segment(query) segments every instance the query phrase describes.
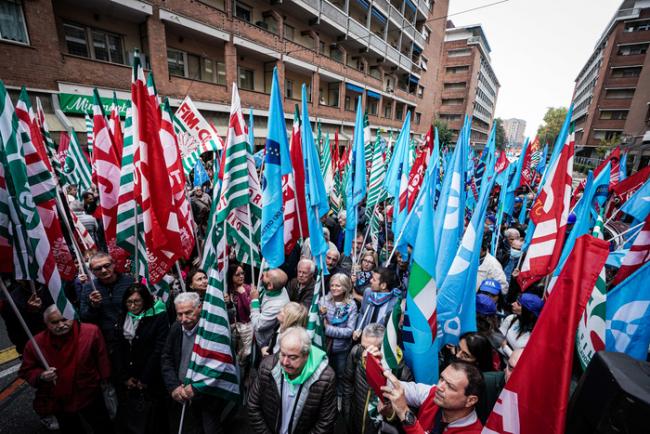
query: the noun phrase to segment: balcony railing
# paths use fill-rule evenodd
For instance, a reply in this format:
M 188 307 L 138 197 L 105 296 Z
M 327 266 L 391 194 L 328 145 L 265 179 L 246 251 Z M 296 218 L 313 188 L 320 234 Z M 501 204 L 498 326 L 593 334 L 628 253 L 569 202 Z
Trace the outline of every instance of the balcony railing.
M 381 8 L 384 13 L 388 13 L 389 11 L 389 4 L 387 0 L 374 0 L 374 4 L 380 8 Z
M 367 46 L 368 45 L 369 29 L 368 29 L 353 19 L 351 17 L 348 22 L 348 31 L 358 38 L 360 43 Z
M 399 65 L 400 57 L 400 52 L 389 44 L 387 44 L 387 55 L 386 57 L 396 65 Z
M 423 34 L 416 30 L 414 33 L 415 34 L 414 41 L 422 48 L 424 48 L 426 43 L 426 40 Z
M 377 36 L 371 33 L 370 38 L 370 48 L 373 49 L 379 53 L 380 55 L 385 56 L 386 50 L 388 45 L 384 40 Z
M 321 1 L 322 12 L 325 16 L 334 22 L 344 27 L 346 22 L 347 18 L 344 12 L 336 6 L 325 0 Z

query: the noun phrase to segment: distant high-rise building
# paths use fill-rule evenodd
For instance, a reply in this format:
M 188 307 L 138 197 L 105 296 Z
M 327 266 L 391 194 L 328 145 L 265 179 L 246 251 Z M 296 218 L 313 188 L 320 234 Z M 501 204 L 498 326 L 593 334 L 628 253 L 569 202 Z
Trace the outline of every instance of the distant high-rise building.
M 526 126 L 526 121 L 521 119 L 514 118 L 503 120 L 503 126 L 505 131 L 506 143 L 513 145 L 519 145 L 523 144 L 524 140 L 524 134 Z
M 447 27 L 441 59 L 442 69 L 439 97 L 436 101 L 435 113 L 440 120 L 446 122 L 456 136 L 462 126 L 464 115 L 473 115 L 471 138 L 471 143 L 482 146 L 486 143 L 493 120 L 500 85 L 491 66 L 490 54 L 491 50 L 481 24 L 457 27 L 449 20 Z
M 573 100 L 574 108 L 572 120 L 575 124 L 576 156 L 594 157 L 596 147 L 601 147 L 603 143 L 620 144 L 629 151 L 628 163 L 636 167 L 647 165 L 650 161 L 650 58 L 647 53 L 650 42 L 650 2 L 639 0 L 624 0 L 621 5 L 597 42 L 593 53 L 576 78 Z

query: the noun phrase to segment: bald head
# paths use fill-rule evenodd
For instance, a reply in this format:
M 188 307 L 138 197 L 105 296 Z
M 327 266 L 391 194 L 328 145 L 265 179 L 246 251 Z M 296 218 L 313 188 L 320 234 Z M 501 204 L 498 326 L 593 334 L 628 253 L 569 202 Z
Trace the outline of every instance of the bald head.
M 268 290 L 278 290 L 282 288 L 286 285 L 288 278 L 286 274 L 283 270 L 279 269 L 271 269 L 266 272 L 263 278 L 265 286 Z

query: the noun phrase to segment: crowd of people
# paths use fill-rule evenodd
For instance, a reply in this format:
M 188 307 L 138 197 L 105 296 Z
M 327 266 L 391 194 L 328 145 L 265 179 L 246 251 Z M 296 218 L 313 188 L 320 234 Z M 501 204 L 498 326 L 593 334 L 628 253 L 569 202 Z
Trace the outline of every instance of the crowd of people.
M 36 389 L 34 409 L 48 427 L 68 433 L 82 432 L 89 427 L 95 432 L 146 433 L 177 432 L 182 419 L 182 433 L 234 432 L 237 418 L 245 415 L 251 433 L 329 433 L 337 426 L 351 433 L 479 432 L 529 338 L 543 305 L 543 288 L 532 288 L 521 295 L 516 281 L 524 229 L 515 222 L 502 228 L 494 257 L 489 251 L 495 219 L 488 215 L 476 285 L 477 331 L 462 335 L 457 346 L 447 345 L 439 353 L 440 379 L 436 385 L 418 384 L 402 359 L 397 370 L 383 372 L 387 383 L 378 397 L 367 381 L 367 357 L 381 358 L 386 327 L 394 309 L 400 304 L 403 311 L 409 279 L 409 258 L 392 252 L 394 236 L 390 231 L 390 212 L 373 247 L 362 224 L 353 242 L 355 256 L 342 254 L 345 237 L 345 211 L 336 216 L 327 216 L 322 222 L 329 248 L 323 274 L 311 258 L 309 238 L 297 246 L 281 268 L 262 271 L 237 262 L 232 251 L 224 291 L 232 342 L 240 375 L 241 400 L 232 401 L 198 391 L 185 382 L 209 276 L 192 261 L 181 262 L 166 302 L 152 294 L 144 281 L 136 281 L 129 273 L 117 271 L 115 259 L 101 250 L 87 255 L 88 276 L 81 269 L 74 281 L 66 282 L 66 295 L 76 307 L 79 319 L 64 319 L 44 286 L 3 276 L 12 297 L 34 338 L 31 342 L 12 311 L 3 302 L 2 313 L 11 338 L 23 359 L 19 375 Z M 96 195 L 85 191 L 77 202 L 77 191 L 67 191 L 72 209 L 102 247 L 101 219 L 96 217 Z M 326 340 L 323 350 L 314 345 L 306 328 L 315 293 L 320 293 L 318 309 Z M 200 188 L 191 192 L 197 227 L 205 227 L 210 195 Z

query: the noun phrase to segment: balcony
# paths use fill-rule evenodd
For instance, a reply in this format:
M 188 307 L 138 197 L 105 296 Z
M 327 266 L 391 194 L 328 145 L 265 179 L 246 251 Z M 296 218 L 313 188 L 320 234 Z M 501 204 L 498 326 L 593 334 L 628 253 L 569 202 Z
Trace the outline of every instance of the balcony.
M 375 0 L 374 3 L 374 5 L 381 9 L 384 13 L 385 14 L 387 14 L 389 11 L 389 5 L 388 1 L 384 0 Z
M 382 39 L 378 36 L 373 34 L 370 34 L 370 48 L 377 52 L 379 54 L 383 57 L 386 55 L 386 52 L 388 44 Z
M 329 21 L 331 25 L 337 27 L 345 33 L 345 24 L 347 20 L 347 17 L 343 11 L 326 0 L 321 0 L 321 11 L 327 21 Z
M 396 65 L 399 65 L 400 59 L 400 52 L 389 44 L 387 44 L 387 48 L 386 57 L 392 62 Z
M 368 46 L 369 33 L 369 29 L 368 29 L 353 19 L 351 17 L 348 22 L 348 32 L 352 34 L 358 40 L 357 42 L 364 46 Z
M 320 1 L 318 0 L 292 0 L 296 3 L 300 5 L 307 10 L 308 10 L 316 15 L 318 15 L 318 11 L 320 10 Z
M 417 44 L 422 48 L 424 48 L 426 43 L 426 40 L 422 33 L 418 32 L 420 31 L 415 30 L 414 34 L 415 34 L 414 40 L 416 44 Z
M 405 68 L 408 72 L 412 71 L 413 63 L 408 57 L 402 54 L 400 54 L 400 65 Z

